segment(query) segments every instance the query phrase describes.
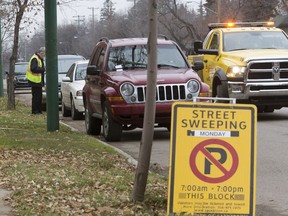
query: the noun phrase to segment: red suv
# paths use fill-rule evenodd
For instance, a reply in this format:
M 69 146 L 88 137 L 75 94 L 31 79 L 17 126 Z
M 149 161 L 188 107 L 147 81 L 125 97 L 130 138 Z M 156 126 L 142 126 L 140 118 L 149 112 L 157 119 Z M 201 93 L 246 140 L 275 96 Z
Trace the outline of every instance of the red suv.
M 143 125 L 146 92 L 147 72 L 147 38 L 134 38 L 116 39 L 110 40 L 106 38 L 102 38 L 96 45 L 90 58 L 87 69 L 86 83 L 83 89 L 83 99 L 85 110 L 85 120 L 86 130 L 88 134 L 99 135 L 101 131 L 101 124 L 103 127 L 103 136 L 108 141 L 120 141 L 123 130 L 130 130 Z M 158 65 L 157 76 L 156 107 L 155 126 L 170 128 L 171 114 L 171 104 L 176 101 L 192 101 L 194 97 L 209 95 L 209 86 L 203 83 L 195 71 L 189 65 L 185 56 L 178 45 L 174 42 L 165 38 L 159 38 L 157 44 L 157 57 Z

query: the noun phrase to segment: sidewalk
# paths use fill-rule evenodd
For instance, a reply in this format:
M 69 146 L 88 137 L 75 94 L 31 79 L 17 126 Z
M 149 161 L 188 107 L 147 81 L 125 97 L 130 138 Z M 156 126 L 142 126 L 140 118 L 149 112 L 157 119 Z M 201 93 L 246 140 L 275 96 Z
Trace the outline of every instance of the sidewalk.
M 0 215 L 3 216 L 8 216 L 12 214 L 12 209 L 11 207 L 6 205 L 5 200 L 9 196 L 11 192 L 0 188 Z

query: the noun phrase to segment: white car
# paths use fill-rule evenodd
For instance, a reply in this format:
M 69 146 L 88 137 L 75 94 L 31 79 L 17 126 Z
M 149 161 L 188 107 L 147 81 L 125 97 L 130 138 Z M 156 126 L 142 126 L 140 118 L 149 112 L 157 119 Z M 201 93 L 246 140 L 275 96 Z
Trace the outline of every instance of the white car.
M 88 63 L 88 60 L 83 60 L 73 63 L 67 72 L 66 76 L 62 78 L 61 86 L 62 108 L 62 113 L 63 117 L 66 117 L 71 115 L 73 120 L 82 119 L 84 116 L 84 107 L 83 103 L 82 90 L 84 86 L 85 82 L 86 71 Z
M 57 56 L 58 60 L 58 86 L 59 90 L 58 92 L 59 106 L 61 103 L 61 96 L 60 87 L 62 78 L 63 78 L 72 64 L 77 61 L 84 60 L 86 59 L 82 56 L 78 55 L 59 55 Z M 42 107 L 43 111 L 46 111 L 47 102 L 46 85 L 44 85 L 42 89 L 43 90 L 42 95 Z M 44 75 L 44 81 L 46 84 L 46 72 Z M 46 61 L 44 64 L 46 65 Z

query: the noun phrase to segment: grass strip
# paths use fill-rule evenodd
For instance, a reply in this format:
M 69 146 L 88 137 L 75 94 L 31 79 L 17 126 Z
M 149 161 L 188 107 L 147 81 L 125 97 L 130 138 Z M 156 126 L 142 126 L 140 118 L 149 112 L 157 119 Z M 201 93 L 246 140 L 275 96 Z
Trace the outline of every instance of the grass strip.
M 13 192 L 8 200 L 13 209 L 13 214 L 18 215 L 87 215 L 148 215 L 166 215 L 167 191 L 167 179 L 157 174 L 149 174 L 145 197 L 145 201 L 141 203 L 134 203 L 130 200 L 134 181 L 135 167 L 128 163 L 127 159 L 108 146 L 102 144 L 95 138 L 82 133 L 73 131 L 64 125 L 60 125 L 60 130 L 55 132 L 47 132 L 46 122 L 48 117 L 44 114 L 40 115 L 30 115 L 31 107 L 17 101 L 16 110 L 7 110 L 7 97 L 1 97 L 0 102 L 0 186 Z

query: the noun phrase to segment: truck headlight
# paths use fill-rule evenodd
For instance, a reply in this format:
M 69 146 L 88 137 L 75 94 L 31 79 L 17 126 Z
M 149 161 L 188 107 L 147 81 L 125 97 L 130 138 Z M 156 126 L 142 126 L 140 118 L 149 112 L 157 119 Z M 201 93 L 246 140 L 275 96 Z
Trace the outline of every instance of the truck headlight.
M 134 92 L 134 86 L 130 83 L 123 83 L 120 88 L 120 90 L 122 94 L 122 95 L 127 96 L 131 96 Z
M 200 85 L 198 81 L 194 80 L 190 80 L 187 84 L 187 88 L 190 93 L 194 93 L 199 91 Z
M 246 68 L 247 67 L 239 66 L 231 66 L 233 67 L 229 67 L 227 73 L 227 77 L 232 78 L 243 78 Z

